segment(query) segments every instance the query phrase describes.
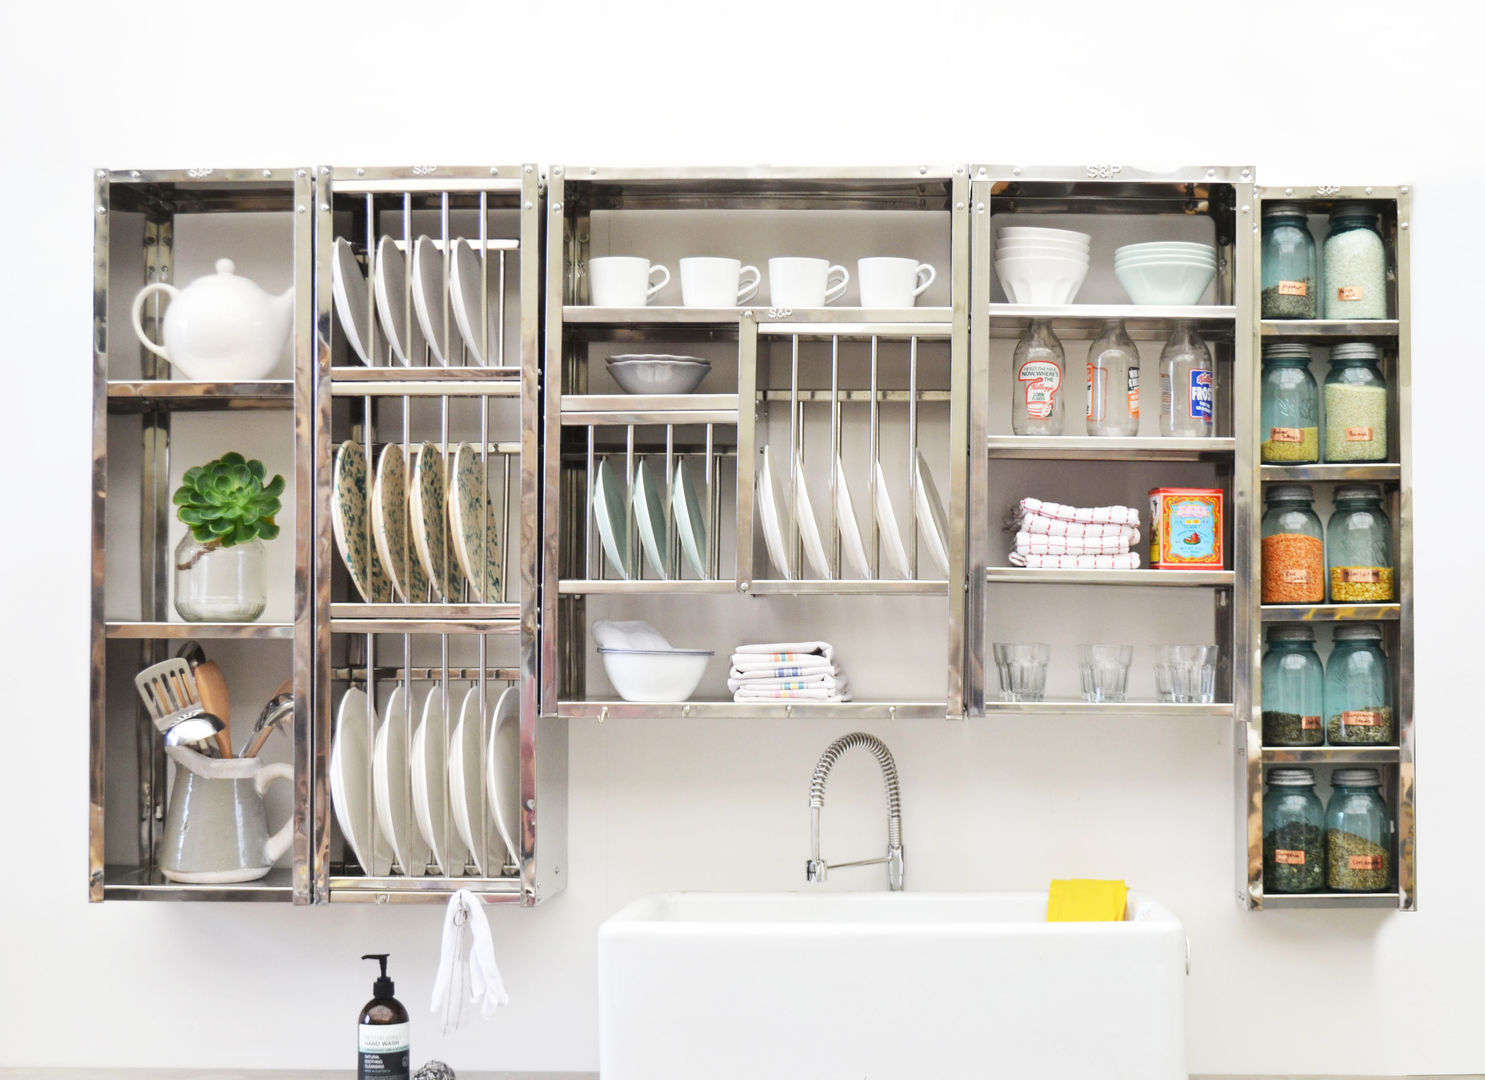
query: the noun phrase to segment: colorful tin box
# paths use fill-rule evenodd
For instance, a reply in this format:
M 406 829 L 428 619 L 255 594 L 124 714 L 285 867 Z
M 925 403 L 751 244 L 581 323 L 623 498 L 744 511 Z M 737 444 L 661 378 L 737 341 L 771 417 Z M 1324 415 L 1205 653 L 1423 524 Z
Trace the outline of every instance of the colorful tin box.
M 1150 491 L 1151 515 L 1150 566 L 1159 569 L 1186 568 L 1224 568 L 1222 515 L 1223 495 L 1222 489 L 1184 488 L 1157 488 Z

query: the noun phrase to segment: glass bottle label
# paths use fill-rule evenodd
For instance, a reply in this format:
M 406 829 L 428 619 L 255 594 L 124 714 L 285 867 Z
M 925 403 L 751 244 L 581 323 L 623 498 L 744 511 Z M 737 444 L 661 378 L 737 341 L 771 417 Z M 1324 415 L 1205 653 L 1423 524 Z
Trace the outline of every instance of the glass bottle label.
M 1348 583 L 1367 583 L 1371 584 L 1380 583 L 1381 579 L 1380 567 L 1339 567 L 1341 581 Z
M 1303 441 L 1302 428 L 1274 427 L 1270 429 L 1270 442 L 1299 443 Z
M 1090 362 L 1087 366 L 1087 385 L 1088 399 L 1086 419 L 1097 422 L 1105 419 L 1105 398 L 1107 391 L 1107 370 Z
M 364 1024 L 358 1026 L 358 1080 L 406 1080 L 410 1075 L 410 1023 L 380 1025 Z
M 1139 386 L 1140 372 L 1138 366 L 1130 366 L 1127 371 L 1127 396 L 1129 412 L 1132 418 L 1138 419 L 1140 413 L 1139 400 Z
M 1342 286 L 1337 288 L 1337 299 L 1343 301 L 1360 301 L 1363 297 L 1363 286 L 1352 285 L 1354 286 Z
M 1023 363 L 1018 374 L 1018 380 L 1025 384 L 1025 404 L 1027 412 L 1033 419 L 1044 419 L 1050 417 L 1054 408 L 1056 395 L 1062 380 L 1062 370 L 1057 364 L 1045 361 L 1034 360 Z
M 1379 855 L 1350 855 L 1348 861 L 1348 868 L 1352 870 L 1375 871 L 1383 869 L 1383 857 Z
M 1193 368 L 1190 373 L 1189 397 L 1190 415 L 1193 419 L 1202 419 L 1211 420 L 1213 416 L 1213 372 L 1209 369 Z
M 1279 295 L 1284 296 L 1294 296 L 1303 297 L 1307 296 L 1307 283 L 1303 281 L 1280 281 L 1277 286 Z
M 1301 717 L 1301 730 L 1319 730 L 1322 725 L 1322 718 L 1317 715 L 1305 715 Z
M 1348 427 L 1346 430 L 1346 441 L 1351 442 L 1372 442 L 1374 429 L 1370 427 Z
M 1385 726 L 1385 721 L 1381 712 L 1373 710 L 1357 710 L 1355 711 L 1344 711 L 1340 714 L 1342 726 L 1375 727 Z
M 1296 865 L 1301 866 L 1306 864 L 1305 852 L 1300 850 L 1275 849 L 1275 863 L 1282 865 Z
M 1281 573 L 1281 580 L 1286 583 L 1303 584 L 1308 584 L 1311 576 L 1307 568 L 1284 568 Z

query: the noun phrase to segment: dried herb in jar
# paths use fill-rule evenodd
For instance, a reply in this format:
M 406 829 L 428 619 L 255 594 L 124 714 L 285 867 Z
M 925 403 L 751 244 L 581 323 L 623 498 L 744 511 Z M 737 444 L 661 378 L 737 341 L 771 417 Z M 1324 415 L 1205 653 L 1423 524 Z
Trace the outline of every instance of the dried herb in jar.
M 1380 891 L 1387 889 L 1391 879 L 1391 860 L 1389 851 L 1364 837 L 1344 830 L 1331 828 L 1327 833 L 1327 883 L 1330 888 L 1348 891 Z
M 1319 603 L 1324 601 L 1325 588 L 1324 567 L 1324 545 L 1320 539 L 1298 533 L 1281 533 L 1263 538 L 1261 542 L 1262 575 L 1261 586 L 1261 602 L 1266 603 Z
M 1311 319 L 1316 316 L 1315 291 L 1315 282 L 1312 277 L 1296 281 L 1285 281 L 1263 288 L 1261 295 L 1261 317 L 1266 318 L 1288 318 Z
M 1362 709 L 1348 709 L 1328 716 L 1326 728 L 1327 741 L 1332 745 L 1369 745 L 1390 744 L 1395 741 L 1393 710 L 1389 705 Z
M 1292 746 L 1317 746 L 1322 744 L 1324 736 L 1320 715 L 1308 716 L 1297 713 L 1265 709 L 1262 713 L 1262 738 L 1265 746 L 1285 747 Z
M 1264 887 L 1266 891 L 1288 893 L 1317 891 L 1323 887 L 1325 879 L 1325 829 L 1302 821 L 1290 821 L 1264 834 Z

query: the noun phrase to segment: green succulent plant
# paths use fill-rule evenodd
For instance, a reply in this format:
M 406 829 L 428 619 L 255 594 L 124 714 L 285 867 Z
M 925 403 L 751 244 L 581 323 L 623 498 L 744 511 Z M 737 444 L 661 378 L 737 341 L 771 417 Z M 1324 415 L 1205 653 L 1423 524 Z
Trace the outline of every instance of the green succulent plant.
M 173 497 L 179 519 L 188 526 L 197 541 L 211 546 L 226 547 L 250 542 L 255 539 L 273 540 L 280 531 L 273 518 L 281 508 L 280 496 L 286 483 L 281 474 L 265 484 L 266 469 L 261 461 L 245 459 L 239 452 L 228 452 L 218 459 L 188 470 Z

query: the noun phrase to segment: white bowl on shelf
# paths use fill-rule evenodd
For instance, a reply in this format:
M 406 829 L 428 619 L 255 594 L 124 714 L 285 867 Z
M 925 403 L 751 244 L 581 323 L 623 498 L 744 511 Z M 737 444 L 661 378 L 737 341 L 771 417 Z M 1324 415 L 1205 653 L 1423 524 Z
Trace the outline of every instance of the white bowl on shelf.
M 1088 273 L 1089 267 L 1087 260 L 1057 256 L 1008 256 L 995 260 L 995 270 L 1008 297 L 1013 303 L 1025 305 L 1064 305 L 1072 302 Z
M 1153 263 L 1161 263 L 1216 267 L 1216 259 L 1200 256 L 1151 254 L 1153 255 L 1135 255 L 1115 259 L 1114 267 L 1129 265 L 1147 265 Z
M 605 671 L 620 697 L 627 701 L 646 702 L 679 702 L 688 700 L 699 684 L 709 661 L 714 654 L 711 650 L 671 649 L 667 650 L 599 648 Z
M 1209 244 L 1188 242 L 1161 241 L 1124 245 L 1115 250 L 1115 260 L 1136 255 L 1183 255 L 1207 257 L 1215 259 L 1216 255 L 1215 248 Z
M 653 354 L 625 354 L 608 357 L 607 369 L 623 391 L 632 394 L 663 395 L 689 394 L 697 388 L 710 371 L 710 362 L 701 358 Z
M 1004 226 L 996 232 L 1002 242 L 1010 240 L 1021 239 L 1053 240 L 1078 243 L 1085 249 L 1091 246 L 1092 235 L 1073 230 L 1042 227 L 1016 226 Z
M 1166 306 L 1185 306 L 1199 304 L 1216 273 L 1215 263 L 1209 264 L 1194 260 L 1190 261 L 1158 261 L 1115 264 L 1115 276 L 1133 303 L 1137 305 Z
M 1032 253 L 1037 254 L 1054 254 L 1069 257 L 1088 259 L 1090 254 L 1089 248 L 1073 242 L 1053 240 L 1023 239 L 1002 239 L 996 243 L 994 251 L 997 256 Z

